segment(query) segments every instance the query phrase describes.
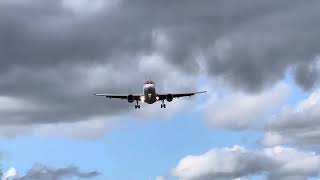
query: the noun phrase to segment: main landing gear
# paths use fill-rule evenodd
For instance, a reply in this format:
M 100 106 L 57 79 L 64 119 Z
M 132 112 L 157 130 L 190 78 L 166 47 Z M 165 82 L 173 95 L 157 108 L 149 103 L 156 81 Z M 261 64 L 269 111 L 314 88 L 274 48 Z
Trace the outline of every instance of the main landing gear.
M 164 100 L 163 99 L 161 106 L 161 108 L 166 108 L 166 104 L 164 104 Z
M 135 101 L 138 103 L 135 105 L 135 109 L 140 109 L 140 106 L 138 101 Z

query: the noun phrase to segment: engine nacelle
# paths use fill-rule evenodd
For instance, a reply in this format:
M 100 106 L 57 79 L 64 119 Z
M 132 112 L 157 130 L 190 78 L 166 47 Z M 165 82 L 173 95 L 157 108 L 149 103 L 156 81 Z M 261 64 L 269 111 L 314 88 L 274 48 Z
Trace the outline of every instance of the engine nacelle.
M 171 94 L 167 94 L 166 98 L 168 102 L 171 102 L 173 99 L 173 95 Z
M 134 96 L 132 95 L 128 95 L 127 99 L 129 103 L 133 103 L 134 101 Z

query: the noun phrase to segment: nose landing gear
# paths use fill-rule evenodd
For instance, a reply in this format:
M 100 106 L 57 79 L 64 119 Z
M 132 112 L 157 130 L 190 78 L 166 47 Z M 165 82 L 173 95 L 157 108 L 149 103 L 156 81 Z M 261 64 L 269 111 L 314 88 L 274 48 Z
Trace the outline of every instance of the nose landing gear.
M 166 104 L 164 104 L 164 100 L 163 99 L 161 106 L 161 108 L 166 108 Z

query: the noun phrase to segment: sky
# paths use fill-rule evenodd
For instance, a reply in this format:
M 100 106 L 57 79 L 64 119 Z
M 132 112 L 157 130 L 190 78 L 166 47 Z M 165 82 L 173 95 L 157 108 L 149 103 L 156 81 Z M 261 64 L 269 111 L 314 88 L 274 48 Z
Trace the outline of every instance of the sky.
M 0 164 L 3 180 L 69 180 L 82 179 L 105 180 L 302 180 L 320 179 L 320 87 L 320 46 L 319 1 L 279 0 L 165 0 L 159 1 L 135 0 L 0 0 Z M 134 110 L 134 105 L 122 100 L 110 100 L 92 95 L 96 93 L 141 94 L 144 81 L 150 79 L 155 81 L 158 93 L 181 93 L 205 90 L 209 92 L 190 98 L 181 98 L 167 103 L 167 109 L 160 108 L 160 102 L 152 105 L 142 104 L 139 110 Z

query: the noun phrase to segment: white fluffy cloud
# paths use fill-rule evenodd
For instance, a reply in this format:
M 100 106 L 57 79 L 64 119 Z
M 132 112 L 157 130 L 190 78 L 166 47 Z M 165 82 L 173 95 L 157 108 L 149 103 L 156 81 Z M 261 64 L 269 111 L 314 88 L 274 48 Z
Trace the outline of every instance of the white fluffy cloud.
M 283 83 L 281 83 L 271 88 L 264 91 L 258 94 L 233 93 L 227 93 L 221 98 L 214 101 L 207 106 L 205 112 L 205 120 L 206 124 L 210 127 L 219 128 L 223 128 L 240 130 L 252 127 L 261 123 L 265 122 L 270 115 L 274 111 L 280 108 L 281 105 L 283 105 L 289 94 L 290 90 L 289 86 Z
M 319 144 L 320 140 L 320 106 L 320 90 L 317 90 L 304 100 L 297 105 L 293 107 L 288 107 L 284 108 L 281 112 L 274 117 L 267 128 L 267 131 L 263 140 L 264 145 L 274 145 L 291 143 L 295 143 L 309 145 L 315 145 Z
M 233 179 L 250 177 L 256 175 L 262 175 L 271 180 L 288 179 L 306 180 L 310 177 L 319 177 L 320 169 L 320 156 L 312 152 L 308 152 L 300 151 L 296 149 L 283 147 L 279 146 L 260 150 L 249 150 L 239 146 L 235 146 L 231 148 L 227 148 L 213 149 L 201 155 L 190 155 L 183 158 L 173 170 L 172 174 L 182 180 L 199 180 L 222 179 Z
M 6 171 L 4 172 L 1 179 L 4 180 L 12 180 L 17 177 L 17 173 L 15 168 L 12 167 L 10 168 Z

